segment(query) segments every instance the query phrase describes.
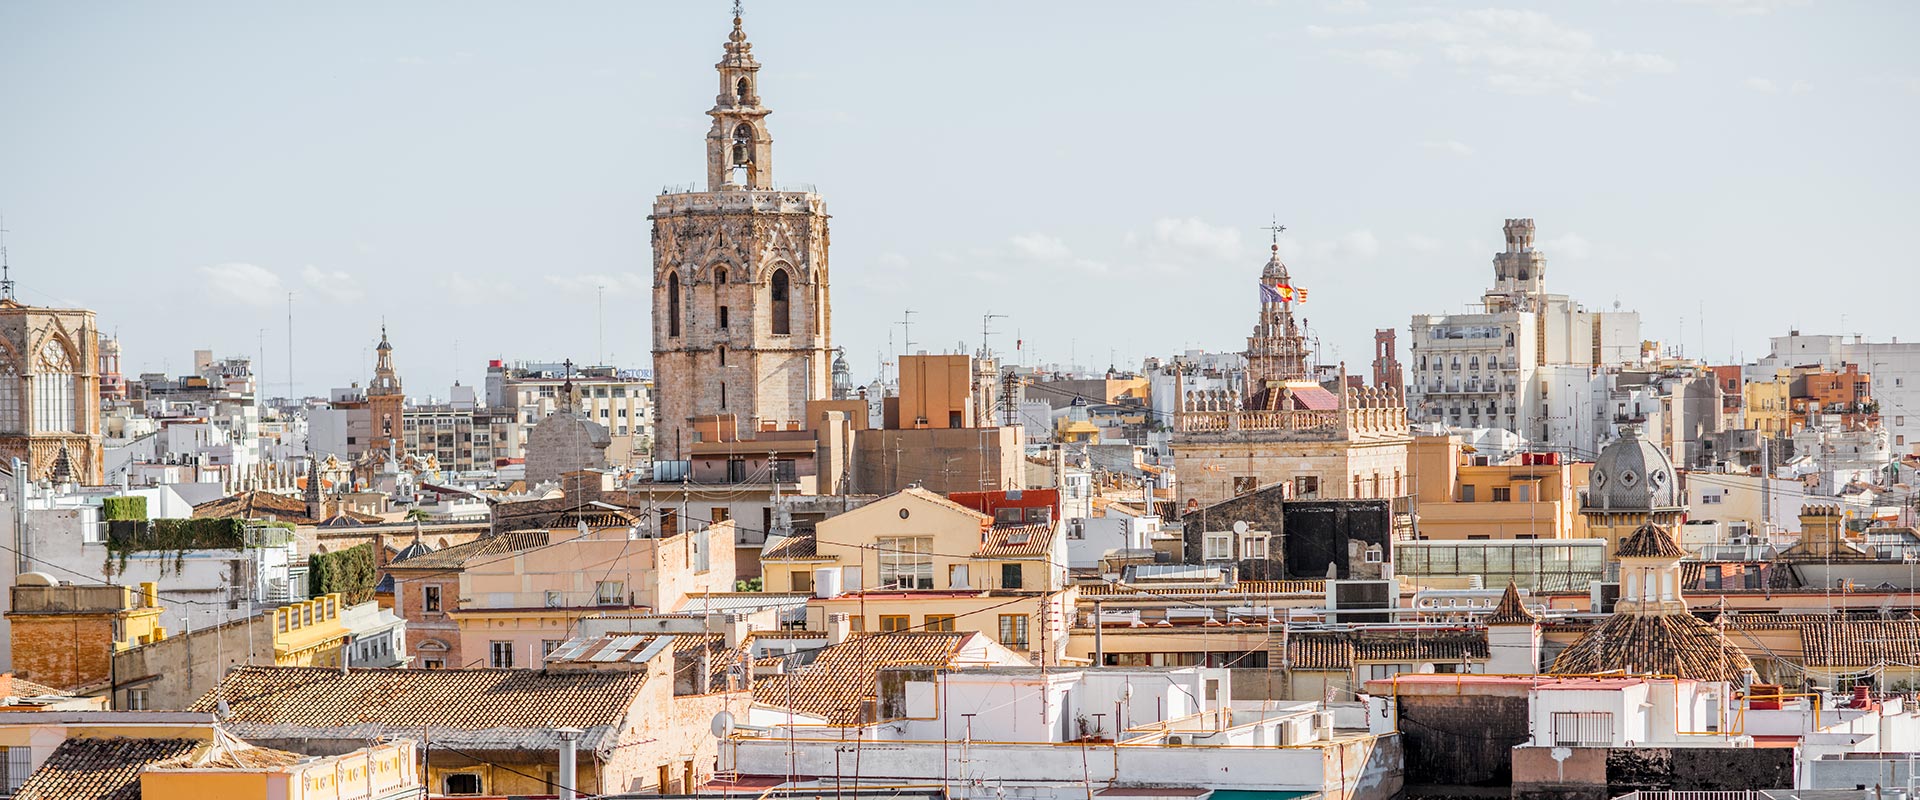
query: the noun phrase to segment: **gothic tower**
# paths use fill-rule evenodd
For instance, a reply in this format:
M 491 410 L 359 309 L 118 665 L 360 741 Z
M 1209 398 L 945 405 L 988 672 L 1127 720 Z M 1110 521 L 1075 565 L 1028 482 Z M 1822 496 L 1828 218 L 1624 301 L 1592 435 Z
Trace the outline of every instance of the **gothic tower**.
M 1264 390 L 1285 382 L 1309 380 L 1306 358 L 1305 338 L 1298 326 L 1292 306 L 1296 290 L 1291 284 L 1287 269 L 1278 255 L 1277 241 L 1272 247 L 1272 255 L 1263 269 L 1260 316 L 1252 335 L 1248 338 L 1247 359 L 1247 396 L 1252 399 Z
M 1496 284 L 1483 298 L 1489 313 L 1511 310 L 1535 311 L 1538 302 L 1545 293 L 1544 276 L 1546 261 L 1544 254 L 1534 249 L 1535 227 L 1532 218 L 1509 218 L 1504 223 L 1505 252 L 1495 254 Z
M 376 349 L 377 357 L 374 377 L 367 391 L 370 426 L 370 449 L 376 451 L 388 451 L 397 456 L 404 451 L 404 438 L 402 434 L 404 394 L 400 380 L 395 372 L 392 357 L 392 349 L 383 323 L 381 331 L 382 337 Z
M 807 401 L 831 397 L 830 311 L 828 285 L 828 219 L 822 198 L 810 190 L 778 191 L 771 182 L 772 144 L 758 87 L 758 65 L 737 14 L 718 71 L 719 90 L 707 139 L 707 185 L 705 190 L 670 190 L 657 197 L 653 214 L 653 344 L 658 420 L 653 456 L 660 460 L 685 460 L 696 437 L 695 419 L 732 417 L 734 429 L 720 428 L 722 437 L 803 426 Z

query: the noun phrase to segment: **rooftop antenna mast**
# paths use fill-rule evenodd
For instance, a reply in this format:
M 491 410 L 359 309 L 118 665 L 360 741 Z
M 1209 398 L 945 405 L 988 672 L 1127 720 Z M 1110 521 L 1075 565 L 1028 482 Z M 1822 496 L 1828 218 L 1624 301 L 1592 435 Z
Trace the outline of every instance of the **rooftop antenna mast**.
M 991 320 L 997 318 L 1005 318 L 1009 315 L 994 313 L 989 311 L 983 315 L 982 324 L 982 346 L 980 352 L 980 358 L 990 357 L 989 336 L 997 332 L 990 330 Z
M 903 311 L 903 320 L 897 324 L 903 326 L 903 334 L 902 355 L 909 355 L 913 353 L 915 343 L 911 338 L 912 316 L 918 312 L 909 308 Z
M 4 226 L 4 218 L 0 215 L 0 300 L 11 301 L 15 299 L 15 284 L 10 275 L 10 268 L 5 241 L 5 235 L 8 231 Z

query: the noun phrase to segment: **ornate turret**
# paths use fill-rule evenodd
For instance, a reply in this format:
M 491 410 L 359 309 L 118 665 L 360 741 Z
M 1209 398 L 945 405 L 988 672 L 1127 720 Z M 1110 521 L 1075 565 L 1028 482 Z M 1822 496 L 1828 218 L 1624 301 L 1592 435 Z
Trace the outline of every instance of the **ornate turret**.
M 743 28 L 743 20 L 737 10 L 722 60 L 715 65 L 721 86 L 714 108 L 707 112 L 714 120 L 708 135 L 708 191 L 743 189 L 767 190 L 771 188 L 771 138 L 765 126 L 765 118 L 771 111 L 761 106 L 757 90 L 757 73 L 760 66 L 753 56 Z
M 1255 397 L 1263 390 L 1284 382 L 1309 380 L 1305 339 L 1295 318 L 1293 307 L 1297 290 L 1292 286 L 1287 268 L 1278 255 L 1277 240 L 1272 246 L 1272 255 L 1262 270 L 1260 314 L 1252 335 L 1248 339 L 1247 395 Z

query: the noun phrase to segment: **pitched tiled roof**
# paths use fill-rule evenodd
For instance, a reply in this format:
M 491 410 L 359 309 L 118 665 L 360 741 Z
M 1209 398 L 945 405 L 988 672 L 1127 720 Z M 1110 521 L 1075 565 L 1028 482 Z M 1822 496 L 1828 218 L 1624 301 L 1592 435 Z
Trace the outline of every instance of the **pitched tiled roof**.
M 1808 666 L 1865 668 L 1887 663 L 1914 663 L 1920 651 L 1920 620 L 1863 619 L 1859 620 L 1809 622 L 1799 626 L 1805 662 Z
M 952 500 L 940 494 L 915 486 L 910 486 L 899 493 L 914 497 L 977 518 L 984 525 L 991 525 L 994 518 Z
M 760 557 L 760 561 L 802 560 L 806 561 L 823 560 L 836 560 L 830 556 L 824 556 L 818 553 L 816 535 L 809 531 L 786 536 L 768 542 Z
M 322 520 L 309 517 L 305 500 L 301 497 L 258 490 L 249 490 L 230 496 L 203 502 L 193 507 L 193 518 L 224 518 L 263 519 L 271 516 L 276 521 L 309 525 L 320 524 Z M 382 521 L 379 517 L 351 511 L 344 511 L 329 519 L 344 518 L 352 523 L 376 523 Z
M 489 556 L 498 556 L 548 545 L 551 541 L 547 530 L 524 530 L 510 532 L 444 548 L 387 564 L 387 569 L 463 569 L 469 562 Z
M 40 767 L 32 773 L 14 796 L 15 800 L 141 800 L 138 774 L 145 766 L 187 755 L 208 742 L 196 739 L 108 738 L 87 738 L 75 737 L 62 742 Z
M 1524 605 L 1514 582 L 1510 581 L 1497 608 L 1483 621 L 1489 625 L 1506 625 L 1511 624 L 1520 625 L 1538 623 L 1538 617 Z
M 547 672 L 521 669 L 354 669 L 343 675 L 337 668 L 239 666 L 227 674 L 221 685 L 196 701 L 189 710 L 214 711 L 222 698 L 229 706 L 224 725 L 242 737 L 317 735 L 315 728 L 369 735 L 405 735 L 431 726 L 434 740 L 455 739 L 450 732 L 496 731 L 499 742 L 546 750 L 552 728 L 572 726 L 589 730 L 591 742 L 622 722 L 636 701 L 646 674 L 626 671 Z
M 1045 557 L 1050 553 L 1056 532 L 1051 523 L 994 528 L 984 533 L 984 540 L 973 556 L 981 558 L 1018 558 Z
M 309 757 L 302 754 L 262 747 L 249 747 L 225 750 L 204 762 L 192 766 L 214 769 L 256 769 L 291 766 Z M 166 766 L 175 766 L 169 762 Z M 177 759 L 182 762 L 188 759 Z
M 1747 655 L 1724 640 L 1713 626 L 1687 613 L 1646 616 L 1616 613 L 1595 629 L 1589 631 L 1560 653 L 1548 673 L 1564 675 L 1577 675 L 1616 672 L 1641 675 L 1667 675 L 1698 680 L 1737 681 L 1752 667 Z
M 73 696 L 73 692 L 33 682 L 16 676 L 11 679 L 11 689 L 9 697 Z
M 1351 669 L 1355 662 L 1446 663 L 1486 660 L 1490 655 L 1484 634 L 1472 631 L 1394 631 L 1372 632 L 1343 631 L 1327 632 L 1314 631 L 1293 634 L 1289 639 L 1289 658 L 1292 669 L 1320 671 L 1341 671 Z
M 1651 523 L 1645 523 L 1620 542 L 1616 556 L 1623 558 L 1633 557 L 1642 558 L 1660 558 L 1679 559 L 1685 557 L 1686 553 L 1675 541 L 1671 533 L 1661 526 Z
M 864 636 L 821 649 L 811 664 L 800 671 L 764 677 L 754 684 L 755 702 L 823 717 L 833 724 L 852 724 L 859 720 L 863 699 L 875 696 L 881 666 L 923 665 L 951 667 L 970 633 L 912 632 Z

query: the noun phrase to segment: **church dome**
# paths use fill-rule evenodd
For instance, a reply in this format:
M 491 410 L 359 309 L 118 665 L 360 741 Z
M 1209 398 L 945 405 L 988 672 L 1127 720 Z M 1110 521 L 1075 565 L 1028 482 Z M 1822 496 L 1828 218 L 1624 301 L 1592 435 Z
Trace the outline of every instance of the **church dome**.
M 1657 445 L 1641 438 L 1635 429 L 1627 428 L 1619 439 L 1609 444 L 1601 451 L 1589 473 L 1586 506 L 1593 509 L 1625 511 L 1646 510 L 1679 507 L 1675 475 L 1671 462 Z

